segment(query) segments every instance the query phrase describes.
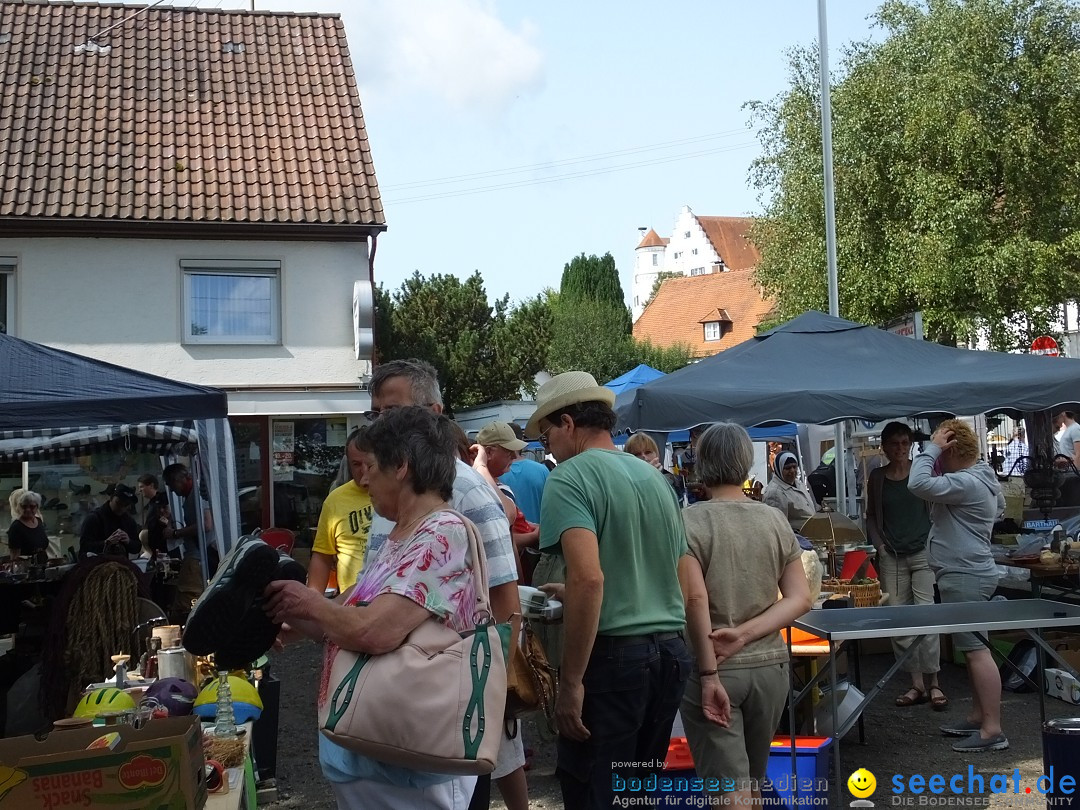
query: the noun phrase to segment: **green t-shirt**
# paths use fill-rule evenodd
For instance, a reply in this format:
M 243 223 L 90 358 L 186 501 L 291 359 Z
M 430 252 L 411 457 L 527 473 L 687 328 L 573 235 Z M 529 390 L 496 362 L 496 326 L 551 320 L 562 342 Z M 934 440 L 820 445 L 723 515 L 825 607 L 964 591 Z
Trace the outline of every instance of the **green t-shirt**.
M 881 503 L 882 525 L 888 548 L 893 554 L 900 555 L 910 554 L 925 549 L 931 525 L 926 502 L 917 496 L 908 489 L 908 479 L 894 481 L 883 475 Z
M 561 553 L 561 538 L 568 529 L 580 528 L 592 532 L 597 536 L 600 562 L 604 577 L 604 590 L 597 634 L 614 635 L 635 635 L 684 629 L 685 609 L 677 574 L 678 559 L 689 551 L 675 491 L 659 471 L 646 462 L 620 451 L 589 449 L 558 465 L 549 477 L 541 503 L 540 548 L 551 553 Z

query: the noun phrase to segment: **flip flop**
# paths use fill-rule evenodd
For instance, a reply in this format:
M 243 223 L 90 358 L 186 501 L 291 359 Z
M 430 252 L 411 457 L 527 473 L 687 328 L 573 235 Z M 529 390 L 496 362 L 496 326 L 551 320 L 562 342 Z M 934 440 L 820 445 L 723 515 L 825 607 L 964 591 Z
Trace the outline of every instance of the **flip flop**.
M 929 688 L 928 693 L 931 706 L 934 711 L 946 711 L 949 701 L 940 687 L 934 686 Z M 937 696 L 934 695 L 936 691 Z
M 900 696 L 896 698 L 895 703 L 896 707 L 909 707 L 915 705 L 925 703 L 928 699 L 927 694 L 924 690 L 912 687 Z M 914 693 L 915 697 L 911 697 Z

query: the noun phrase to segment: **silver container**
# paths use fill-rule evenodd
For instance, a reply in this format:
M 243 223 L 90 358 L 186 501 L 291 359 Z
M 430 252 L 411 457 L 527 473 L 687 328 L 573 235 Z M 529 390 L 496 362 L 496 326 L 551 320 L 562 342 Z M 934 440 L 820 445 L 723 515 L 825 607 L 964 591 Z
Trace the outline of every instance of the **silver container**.
M 196 684 L 195 656 L 182 647 L 173 647 L 166 649 L 162 649 L 157 652 L 158 672 L 156 676 L 160 679 L 172 677 L 181 678 L 192 684 Z

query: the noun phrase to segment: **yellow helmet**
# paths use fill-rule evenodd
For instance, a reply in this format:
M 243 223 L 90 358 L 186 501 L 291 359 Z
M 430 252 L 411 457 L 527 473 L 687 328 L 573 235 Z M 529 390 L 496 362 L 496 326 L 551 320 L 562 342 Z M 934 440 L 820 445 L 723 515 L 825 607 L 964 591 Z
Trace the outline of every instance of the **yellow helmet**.
M 236 723 L 243 723 L 252 720 L 257 720 L 261 714 L 263 706 L 258 690 L 243 676 L 230 674 L 228 677 L 233 705 L 233 712 Z M 216 713 L 219 679 L 214 677 L 201 691 L 194 704 L 194 713 L 204 719 L 213 719 Z
M 106 687 L 93 690 L 85 695 L 78 703 L 73 716 L 79 718 L 89 717 L 95 718 L 106 712 L 134 710 L 136 708 L 135 703 L 131 696 L 125 692 L 115 687 Z

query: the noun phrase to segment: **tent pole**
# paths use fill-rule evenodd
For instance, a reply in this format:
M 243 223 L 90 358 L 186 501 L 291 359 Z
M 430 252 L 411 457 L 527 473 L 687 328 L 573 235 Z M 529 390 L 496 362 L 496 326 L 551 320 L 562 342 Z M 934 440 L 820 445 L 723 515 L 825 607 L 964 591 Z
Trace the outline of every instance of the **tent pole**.
M 29 465 L 28 461 L 23 461 L 21 465 L 22 484 L 21 485 L 24 490 L 29 490 Z
M 195 457 L 191 457 L 191 471 L 193 478 L 194 491 L 190 494 L 195 500 L 195 516 L 201 559 L 201 574 L 203 589 L 207 587 L 209 581 L 208 572 L 209 568 L 208 563 L 205 520 L 202 494 L 202 485 L 199 460 Z

